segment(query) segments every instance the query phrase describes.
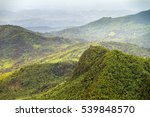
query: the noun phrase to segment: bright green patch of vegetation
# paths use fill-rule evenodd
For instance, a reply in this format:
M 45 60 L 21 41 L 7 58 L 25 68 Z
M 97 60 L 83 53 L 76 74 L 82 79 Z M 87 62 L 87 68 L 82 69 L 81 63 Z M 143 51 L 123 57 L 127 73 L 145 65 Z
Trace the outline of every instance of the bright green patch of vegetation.
M 46 33 L 46 38 L 42 35 L 17 26 L 5 25 L 0 27 L 0 99 L 150 99 L 150 58 L 150 50 L 141 47 L 150 48 L 149 34 L 150 26 L 149 15 L 144 16 L 145 12 L 136 15 L 117 18 L 103 18 L 95 22 L 90 23 L 84 26 L 61 31 L 63 32 L 54 33 L 58 36 L 69 37 L 70 39 L 59 37 L 50 36 Z M 86 42 L 79 39 L 82 39 L 99 40 L 96 42 Z M 138 44 L 137 45 L 129 44 L 130 43 Z M 111 41 L 119 41 L 117 42 L 109 42 Z
M 4 79 L 0 80 L 0 99 L 20 99 L 26 97 L 43 92 L 47 90 L 56 86 L 65 80 L 66 80 L 71 77 L 75 64 L 74 62 L 69 62 L 71 63 L 65 63 L 47 64 L 37 64 L 29 66 L 22 68 L 14 73 L 12 74 L 4 74 L 6 75 L 1 77 L 1 78 L 5 77 Z
M 149 84 L 150 86 L 150 59 L 145 59 L 122 53 L 122 52 L 116 50 L 112 51 L 110 51 L 101 47 L 95 47 L 91 46 L 88 50 L 85 51 L 81 57 L 79 62 L 73 74 L 73 77 L 69 80 L 63 84 L 51 89 L 48 91 L 32 97 L 32 99 L 126 99 L 136 99 L 134 100 L 141 99 L 150 99 L 150 94 L 149 96 L 150 89 Z

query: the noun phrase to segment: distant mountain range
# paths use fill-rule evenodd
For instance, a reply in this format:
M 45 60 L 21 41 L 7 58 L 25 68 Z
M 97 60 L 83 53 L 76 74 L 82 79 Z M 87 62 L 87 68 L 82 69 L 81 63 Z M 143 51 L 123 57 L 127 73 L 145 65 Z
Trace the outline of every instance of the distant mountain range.
M 123 10 L 119 11 L 112 11 L 102 10 L 104 11 L 98 10 L 65 10 L 61 9 L 43 10 L 38 10 L 35 9 L 31 10 L 13 11 L 0 10 L 0 24 L 3 25 L 7 24 L 14 25 L 18 25 L 32 30 L 33 31 L 37 31 L 41 32 L 46 31 L 46 32 L 55 31 L 56 28 L 62 29 L 74 26 L 77 26 L 82 25 L 97 19 L 105 16 L 109 16 L 114 17 L 135 13 L 136 11 Z M 41 30 L 34 29 L 37 27 L 45 27 L 45 29 Z M 47 27 L 51 27 L 51 29 L 47 31 Z M 28 27 L 32 27 L 33 28 L 28 28 Z M 53 29 L 55 30 L 52 30 Z
M 46 33 L 46 32 L 59 31 L 64 29 L 67 28 L 67 27 L 56 27 L 54 28 L 46 26 L 39 26 L 37 27 L 26 27 L 26 28 L 35 32 Z M 69 28 L 70 27 L 68 27 L 68 28 Z
M 34 32 L 22 27 L 13 25 L 0 25 L 0 99 L 6 100 L 11 99 L 62 99 L 66 100 L 71 99 L 78 100 L 76 99 L 93 100 L 113 99 L 136 100 L 145 100 L 150 99 L 150 38 L 149 40 L 150 34 L 150 10 L 136 14 L 117 18 L 105 17 L 83 26 L 71 28 L 60 31 L 48 33 L 42 33 Z
M 150 38 L 149 40 L 150 34 L 150 10 L 146 11 L 144 11 L 134 15 L 130 15 L 122 17 L 113 18 L 109 17 L 104 17 L 99 20 L 92 22 L 83 26 L 66 29 L 65 30 L 52 33 L 48 34 L 50 35 L 61 36 L 67 38 L 77 38 L 84 39 L 90 41 L 94 40 L 101 41 L 108 41 L 123 42 L 135 44 L 141 46 L 141 47 L 150 48 Z
M 72 56 L 72 55 L 67 56 L 64 60 L 69 60 L 67 59 L 79 61 L 78 60 L 80 56 L 90 45 L 91 44 L 93 45 L 93 43 L 86 42 L 86 41 L 78 39 L 72 38 L 68 39 L 59 37 L 45 37 L 41 34 L 33 32 L 24 28 L 17 26 L 7 25 L 4 25 L 0 26 L 0 71 L 1 73 L 10 71 L 15 68 L 21 67 L 23 65 L 31 64 L 40 60 L 44 57 L 46 61 L 50 54 L 51 59 L 52 58 L 54 57 L 56 59 L 52 60 L 53 59 L 47 60 L 50 61 L 59 61 L 59 57 L 61 61 L 63 60 L 63 56 L 67 55 L 67 51 L 72 54 L 74 52 L 72 51 L 77 51 L 76 55 Z M 149 57 L 150 55 L 150 51 L 147 49 L 138 47 L 138 46 L 127 43 L 128 44 L 123 43 L 107 42 L 95 43 L 94 41 L 94 44 L 103 46 L 110 49 L 115 49 L 120 50 L 129 54 L 136 55 L 136 56 Z M 56 55 L 54 54 L 57 53 Z

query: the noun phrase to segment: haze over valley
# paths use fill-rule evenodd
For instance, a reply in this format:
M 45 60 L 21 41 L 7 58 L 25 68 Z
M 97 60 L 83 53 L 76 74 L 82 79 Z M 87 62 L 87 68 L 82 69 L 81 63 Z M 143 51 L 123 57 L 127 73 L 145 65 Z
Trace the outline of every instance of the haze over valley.
M 83 1 L 77 0 L 73 0 L 66 2 L 66 0 L 44 0 L 46 2 L 33 0 L 22 0 L 22 2 L 15 0 L 9 1 L 7 0 L 2 2 L 0 16 L 0 99 L 5 100 L 9 99 L 14 100 L 22 99 L 53 100 L 114 100 L 150 100 L 150 7 L 147 0 L 133 0 L 132 2 L 128 0 L 113 0 L 110 2 L 106 1 L 90 0 Z

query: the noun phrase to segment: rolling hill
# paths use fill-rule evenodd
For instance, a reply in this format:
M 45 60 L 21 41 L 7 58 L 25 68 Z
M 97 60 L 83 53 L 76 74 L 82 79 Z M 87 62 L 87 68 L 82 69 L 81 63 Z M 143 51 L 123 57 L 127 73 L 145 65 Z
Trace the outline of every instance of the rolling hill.
M 143 48 L 139 47 L 139 46 L 127 43 L 111 42 L 99 42 L 101 43 L 95 42 L 84 42 L 86 43 L 81 43 L 73 45 L 61 50 L 61 51 L 56 52 L 40 59 L 38 62 L 39 63 L 49 63 L 66 62 L 71 61 L 78 62 L 79 60 L 79 59 L 85 50 L 89 48 L 91 45 L 96 46 L 101 46 L 109 49 L 110 50 L 119 50 L 125 53 L 132 55 L 141 57 L 145 58 L 149 58 L 150 56 L 150 50 Z
M 54 54 L 53 57 L 51 54 L 49 57 L 41 59 L 37 64 L 29 65 L 20 69 L 4 78 L 0 78 L 0 99 L 61 99 L 150 99 L 149 94 L 150 88 L 149 90 L 150 78 L 150 58 L 143 58 L 130 55 L 121 52 L 117 50 L 110 50 L 103 47 L 93 46 L 89 42 L 89 45 L 85 44 L 84 46 L 79 44 L 71 48 L 71 47 L 66 51 Z M 83 53 L 86 48 L 90 48 Z M 116 47 L 111 44 L 110 47 Z M 80 48 L 78 47 L 83 47 L 79 50 L 76 50 Z M 105 44 L 108 46 L 108 43 Z
M 134 15 L 130 15 L 122 17 L 113 18 L 109 17 L 105 17 L 98 20 L 90 23 L 83 26 L 75 27 L 71 28 L 56 32 L 49 33 L 49 35 L 61 36 L 67 38 L 78 38 L 87 40 L 91 41 L 95 40 L 100 41 L 107 41 L 124 42 L 138 45 L 141 47 L 150 48 L 150 38 L 149 40 L 150 34 L 150 10 L 147 10 Z M 47 33 L 46 35 L 48 35 Z
M 42 34 L 35 33 L 33 32 L 18 26 L 6 25 L 1 25 L 0 28 L 0 72 L 2 73 L 6 71 L 8 71 L 12 68 L 15 68 L 23 64 L 27 64 L 29 62 L 33 63 L 33 60 L 36 60 L 42 57 L 50 54 L 54 52 L 62 49 L 67 47 L 68 46 L 78 43 L 79 39 L 78 41 L 74 40 L 71 40 L 58 37 L 53 37 L 47 38 L 40 35 Z
M 73 75 L 71 79 L 65 81 L 61 84 L 53 88 L 46 92 L 33 96 L 27 99 L 63 99 L 68 100 L 73 99 L 94 99 L 98 100 L 107 99 L 122 99 L 126 100 L 133 99 L 150 99 L 150 86 L 149 88 L 150 82 L 150 59 L 145 59 L 126 54 L 125 54 L 120 51 L 115 50 L 111 51 L 102 47 L 95 46 L 91 46 L 88 50 L 85 51 L 81 57 L 77 66 L 73 73 Z
M 43 34 L 34 32 L 18 26 L 8 25 L 0 25 L 0 99 L 66 99 L 64 100 L 73 99 L 100 99 L 98 100 L 107 99 L 150 99 L 150 38 L 150 10 L 136 14 L 117 18 L 105 17 L 103 18 L 83 26 L 67 29 L 62 31 Z

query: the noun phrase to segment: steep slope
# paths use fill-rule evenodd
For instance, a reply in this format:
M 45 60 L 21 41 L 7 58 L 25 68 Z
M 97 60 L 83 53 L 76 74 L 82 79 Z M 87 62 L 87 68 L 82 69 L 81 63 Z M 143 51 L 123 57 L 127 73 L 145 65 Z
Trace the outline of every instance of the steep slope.
M 18 67 L 18 66 L 28 62 L 30 62 L 34 60 L 49 54 L 62 49 L 68 46 L 73 44 L 78 43 L 77 41 L 66 39 L 58 37 L 54 37 L 48 38 L 41 36 L 41 35 L 25 29 L 21 27 L 17 26 L 7 25 L 4 25 L 0 26 L 0 71 L 1 73 L 7 71 L 8 71 L 12 68 Z
M 36 64 L 24 67 L 14 73 L 10 75 L 5 77 L 5 79 L 0 79 L 0 99 L 18 99 L 31 96 L 48 90 L 56 86 L 65 80 L 70 78 L 72 73 L 75 66 L 75 63 L 73 62 L 63 63 L 47 64 Z
M 70 38 L 77 38 L 89 40 L 109 41 L 124 42 L 135 44 L 136 44 L 142 47 L 149 48 L 150 48 L 150 38 L 149 40 L 150 34 L 150 10 L 146 11 L 144 11 L 134 15 L 132 15 L 121 17 L 116 18 L 106 17 L 83 26 L 66 29 L 62 31 L 51 33 L 49 34 L 51 35 L 55 35 Z
M 77 82 L 77 78 L 79 81 L 84 78 L 80 76 L 85 76 L 88 81 L 88 76 L 85 75 L 91 74 L 95 75 L 99 73 L 96 72 L 102 72 L 103 68 L 99 69 L 97 65 L 103 66 L 105 63 L 98 63 L 104 58 L 105 58 L 107 62 L 107 57 L 105 57 L 106 55 L 110 56 L 113 51 L 108 50 L 103 48 L 90 46 L 93 45 L 101 45 L 108 48 L 112 50 L 117 49 L 119 49 L 128 53 L 133 54 L 141 54 L 138 56 L 147 56 L 149 55 L 147 50 L 138 47 L 138 46 L 127 44 L 111 42 L 107 43 L 88 43 L 78 44 L 67 48 L 61 51 L 56 53 L 40 59 L 37 63 L 37 64 L 27 66 L 20 69 L 10 74 L 4 74 L 4 75 L 0 77 L 0 99 L 46 99 L 50 98 L 54 99 L 58 99 L 61 97 L 57 96 L 54 98 L 48 96 L 51 95 L 51 89 L 57 92 L 58 91 L 60 90 L 56 88 L 65 89 L 63 88 L 67 86 L 67 87 L 71 88 L 69 84 L 72 84 L 72 82 Z M 109 62 L 113 62 L 112 63 L 108 63 L 107 67 L 112 64 L 117 63 L 119 59 L 113 60 L 115 61 L 110 60 Z M 128 60 L 135 58 L 134 62 L 137 58 L 142 62 L 143 60 L 146 61 L 146 59 L 141 59 L 137 57 L 131 56 Z M 89 81 L 87 82 L 93 82 L 93 79 L 90 79 L 91 76 L 89 76 Z M 125 56 L 122 58 L 126 58 L 130 55 L 122 54 Z M 119 74 L 122 74 L 119 70 L 120 66 L 117 70 Z M 131 63 L 131 62 L 125 59 L 126 63 Z M 121 56 L 122 55 L 121 51 L 117 56 Z M 77 67 L 76 66 L 76 64 L 79 59 L 79 63 Z M 135 70 L 134 67 L 132 67 L 128 69 Z M 117 68 L 117 64 L 114 64 L 114 67 Z M 123 74 L 125 77 L 126 75 L 123 70 Z M 79 85 L 85 85 L 80 82 Z M 76 69 L 73 73 L 74 68 L 76 67 Z M 45 92 L 50 89 L 50 92 Z M 138 65 L 141 65 L 140 61 Z M 149 64 L 149 62 L 148 62 L 144 64 Z M 67 81 L 70 79 L 71 77 L 71 81 Z M 66 97 L 65 99 L 67 98 L 68 99 L 70 97 Z M 82 55 L 83 51 L 85 53 Z M 117 52 L 116 50 L 113 52 Z M 139 66 L 135 66 L 135 68 L 137 67 Z M 129 70 L 129 74 L 131 73 Z M 117 73 L 118 77 L 121 77 L 118 75 Z M 111 56 L 112 58 L 113 59 L 113 56 Z M 47 95 L 48 97 L 44 96 Z M 146 68 L 149 69 L 149 67 Z M 95 77 L 97 76 L 92 76 Z
M 128 55 L 116 50 L 110 51 L 106 49 L 101 47 L 92 46 L 87 50 L 85 51 L 81 57 L 79 62 L 73 74 L 72 79 L 59 85 L 56 87 L 46 92 L 39 94 L 41 95 L 36 95 L 28 99 L 150 99 L 150 59 L 145 59 L 137 57 L 130 55 Z

